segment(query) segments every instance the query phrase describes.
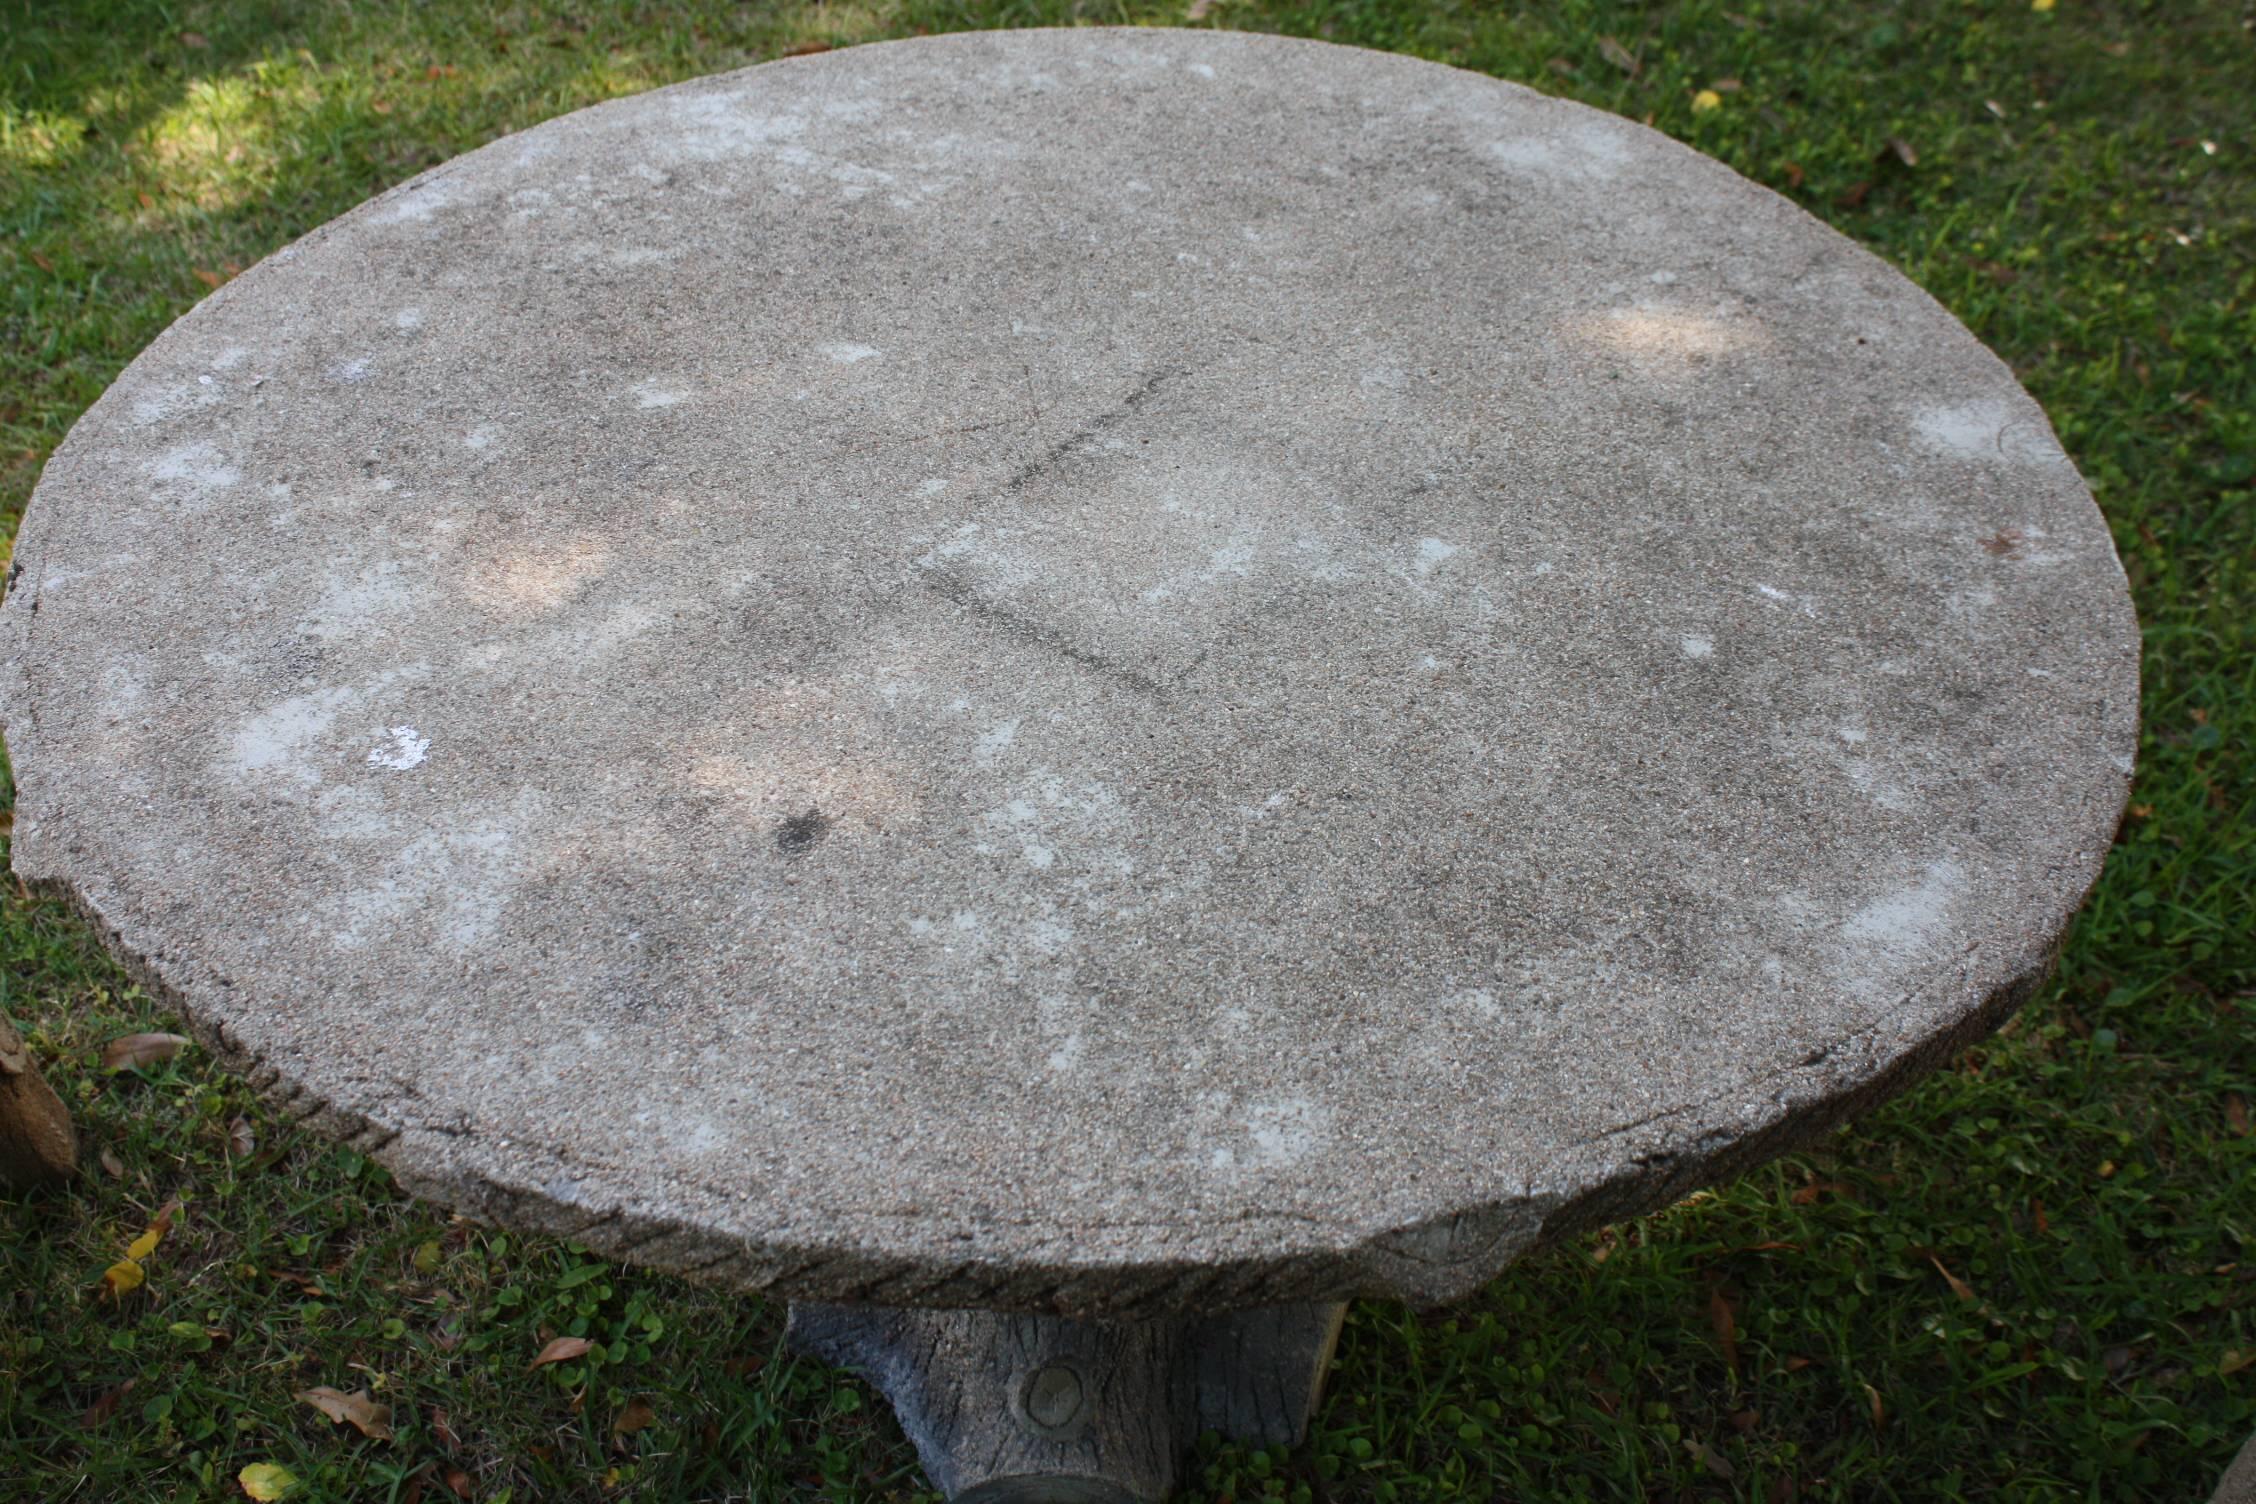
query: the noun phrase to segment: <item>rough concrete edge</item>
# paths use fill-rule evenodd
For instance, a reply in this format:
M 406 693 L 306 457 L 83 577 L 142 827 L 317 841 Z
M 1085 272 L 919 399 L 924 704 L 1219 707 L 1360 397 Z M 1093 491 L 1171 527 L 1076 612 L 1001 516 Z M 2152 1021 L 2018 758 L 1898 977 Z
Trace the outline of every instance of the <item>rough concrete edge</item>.
M 1598 1226 L 1643 1214 L 1820 1137 L 1847 1119 L 1902 1091 L 1931 1068 L 2000 1026 L 2049 976 L 2066 933 L 2104 870 L 2104 849 L 2082 885 L 2003 978 L 1987 983 L 1944 1025 L 1895 1055 L 1858 1054 L 1865 1071 L 1819 1072 L 1871 1027 L 1834 1042 L 1804 1066 L 1745 1084 L 1623 1133 L 1617 1158 L 1567 1187 L 1529 1191 L 1351 1237 L 1342 1243 L 1219 1260 L 1162 1259 L 1126 1264 L 918 1259 L 738 1237 L 620 1205 L 605 1210 L 568 1206 L 540 1187 L 457 1168 L 443 1151 L 423 1162 L 412 1151 L 446 1131 L 426 1126 L 393 1129 L 285 1074 L 161 976 L 155 963 L 73 880 L 61 876 L 29 878 L 27 886 L 58 898 L 89 923 L 134 981 L 181 1018 L 222 1067 L 242 1076 L 286 1118 L 378 1160 L 412 1193 L 452 1207 L 474 1220 L 575 1239 L 596 1252 L 708 1284 L 846 1304 L 1007 1309 L 1085 1316 L 1142 1316 L 1378 1296 L 1434 1306 L 1468 1296 L 1521 1256 Z M 469 160 L 570 116 L 732 82 L 764 68 L 820 63 L 836 53 L 756 64 L 586 106 L 489 142 L 405 180 L 290 242 L 193 306 L 134 357 L 67 433 L 48 463 L 62 459 L 133 368 L 178 328 L 231 300 L 256 272 L 320 243 L 381 206 L 460 170 Z M 1964 324 L 1907 274 L 1790 200 L 1665 134 L 1632 120 L 1505 79 L 1399 54 L 1266 33 L 1224 32 L 1231 41 L 1333 49 L 1442 68 L 1625 127 L 1731 176 L 1899 278 L 1953 323 Z M 20 709 L 37 722 L 23 663 L 29 629 L 0 610 L 0 723 Z M 1065 30 L 1151 39 L 1147 27 L 992 29 L 868 44 L 907 46 Z M 1783 1080 L 1760 1126 L 1728 1123 L 1720 1109 Z M 2135 746 L 2140 679 L 2134 618 L 2129 734 Z M 1689 1118 L 1691 1151 L 1639 1147 L 1684 1132 Z M 2132 782 L 2125 772 L 2107 829 L 2118 828 Z M 1968 336 L 2021 391 L 2009 367 L 1969 332 Z M 561 1170 L 562 1156 L 540 1150 Z
M 916 1259 L 777 1240 L 760 1242 L 627 1207 L 569 1207 L 535 1185 L 426 1161 L 409 1151 L 440 1132 L 429 1127 L 394 1128 L 323 1096 L 255 1051 L 161 976 L 155 964 L 70 880 L 43 876 L 28 885 L 65 903 L 91 925 L 131 977 L 181 1018 L 220 1066 L 242 1077 L 286 1119 L 376 1159 L 408 1190 L 479 1222 L 573 1239 L 598 1253 L 710 1285 L 842 1304 L 1015 1310 L 1092 1317 L 1146 1317 L 1364 1298 L 1399 1298 L 1419 1307 L 1451 1303 L 1475 1292 L 1520 1257 L 1590 1229 L 1650 1212 L 1820 1137 L 1850 1117 L 1900 1092 L 1950 1056 L 1995 1030 L 2047 980 L 2077 903 L 2067 908 L 2059 932 L 1949 1024 L 1860 1077 L 1835 1080 L 1808 1066 L 1777 1099 L 1779 1110 L 1752 1132 L 1716 1125 L 1694 1135 L 1691 1150 L 1632 1152 L 1610 1172 L 1562 1194 L 1531 1192 L 1352 1237 L 1334 1246 L 1293 1248 L 1217 1261 L 1165 1259 L 1125 1265 Z M 1688 1111 L 1710 1120 L 1736 1097 L 1728 1092 Z M 1642 1140 L 1661 1141 L 1663 1119 L 1643 1126 Z

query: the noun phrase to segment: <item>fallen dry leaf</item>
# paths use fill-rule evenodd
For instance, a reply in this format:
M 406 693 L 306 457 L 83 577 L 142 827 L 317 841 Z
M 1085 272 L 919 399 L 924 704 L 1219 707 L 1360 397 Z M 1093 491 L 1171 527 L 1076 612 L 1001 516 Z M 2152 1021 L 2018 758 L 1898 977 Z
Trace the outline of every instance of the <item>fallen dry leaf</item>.
M 472 1498 L 472 1483 L 468 1474 L 459 1468 L 448 1468 L 444 1477 L 448 1488 L 459 1498 L 466 1500 Z
M 796 57 L 814 55 L 832 50 L 832 43 L 820 40 L 809 40 L 798 43 L 784 51 L 782 57 Z
M 1789 161 L 1783 165 L 1782 172 L 1789 190 L 1798 190 L 1803 184 L 1806 178 L 1805 170 L 1797 162 Z
M 105 1147 L 99 1152 L 98 1161 L 102 1169 L 113 1179 L 123 1179 L 125 1172 L 125 1167 L 117 1155 Z
M 256 1151 L 257 1142 L 254 1130 L 246 1117 L 238 1116 L 230 1123 L 227 1144 L 229 1155 L 234 1158 L 246 1158 Z
M 1929 1260 L 1945 1280 L 1948 1286 L 1960 1301 L 1972 1303 L 1977 1297 L 1971 1287 L 1951 1272 L 1934 1254 L 1929 1253 Z
M 1728 94 L 1735 93 L 1741 90 L 1743 86 L 1742 81 L 1736 77 L 1724 77 L 1712 81 L 1708 88 L 1719 94 Z
M 644 1399 L 638 1397 L 632 1400 L 622 1409 L 611 1428 L 614 1439 L 638 1432 L 654 1424 L 657 1418 L 653 1407 Z
M 1906 141 L 1901 138 L 1889 138 L 1886 149 L 1891 153 L 1906 167 L 1916 167 L 1919 160 L 1916 150 Z
M 1877 1389 L 1868 1383 L 1862 1385 L 1868 1397 L 1871 1416 L 1875 1429 L 1883 1428 L 1885 1420 L 1885 1410 L 1882 1397 Z
M 446 1410 L 434 1405 L 430 1412 L 432 1434 L 444 1450 L 451 1454 L 461 1445 L 459 1436 L 451 1426 L 451 1418 Z
M 1711 89 L 1703 89 L 1694 95 L 1691 107 L 1696 114 L 1718 109 L 1722 102 L 1720 94 Z
M 172 1058 L 192 1042 L 186 1037 L 168 1033 L 138 1033 L 113 1040 L 103 1051 L 100 1064 L 104 1070 L 115 1071 L 163 1062 Z
M 192 274 L 209 289 L 216 289 L 224 284 L 227 279 L 218 272 L 202 268 L 192 268 Z
M 528 1366 L 528 1371 L 549 1364 L 574 1360 L 584 1355 L 592 1345 L 588 1339 L 577 1337 L 559 1337 L 548 1343 Z
M 329 1386 L 318 1386 L 298 1393 L 295 1398 L 316 1408 L 335 1422 L 351 1424 L 370 1439 L 387 1441 L 393 1438 L 389 1407 L 376 1402 L 366 1388 L 349 1395 Z
M 82 1429 L 92 1429 L 106 1421 L 118 1408 L 125 1395 L 135 1386 L 138 1380 L 128 1379 L 118 1386 L 102 1394 L 81 1414 L 79 1422 Z
M 180 34 L 179 39 L 182 45 L 193 50 L 202 50 L 209 47 L 208 39 L 199 33 L 192 31 L 185 31 Z
M 297 1479 L 283 1467 L 272 1463 L 255 1463 L 244 1467 L 238 1475 L 238 1483 L 247 1496 L 264 1504 L 284 1498 L 296 1488 Z
M 1735 1476 L 1734 1470 L 1728 1461 L 1694 1438 L 1684 1438 L 1683 1444 L 1687 1452 L 1719 1479 L 1730 1480 Z
M 1788 1372 L 1797 1372 L 1812 1365 L 1814 1360 L 1804 1356 L 1792 1355 L 1785 1359 L 1783 1367 Z
M 1194 0 L 1184 13 L 1185 22 L 1197 22 L 1206 19 L 1211 12 L 1215 0 Z
M 1640 72 L 1640 63 L 1634 54 L 1612 35 L 1604 35 L 1599 38 L 1598 47 L 1605 59 L 1627 74 L 1634 77 Z
M 120 1300 L 124 1295 L 141 1286 L 145 1281 L 145 1273 L 140 1264 L 131 1260 L 122 1260 L 112 1265 L 105 1271 L 102 1282 L 104 1291 L 114 1300 Z
M 2224 1108 L 2227 1121 L 2236 1136 L 2248 1136 L 2251 1127 L 2250 1114 L 2246 1100 L 2239 1093 L 2228 1093 L 2224 1100 Z
M 2256 1364 L 2256 1349 L 2228 1349 L 2221 1358 L 2218 1367 L 2219 1376 L 2230 1376 Z
M 1737 1345 L 1735 1316 L 1732 1306 L 1719 1289 L 1711 1291 L 1709 1305 L 1710 1319 L 1728 1368 L 1735 1373 L 1739 1370 L 1739 1354 Z

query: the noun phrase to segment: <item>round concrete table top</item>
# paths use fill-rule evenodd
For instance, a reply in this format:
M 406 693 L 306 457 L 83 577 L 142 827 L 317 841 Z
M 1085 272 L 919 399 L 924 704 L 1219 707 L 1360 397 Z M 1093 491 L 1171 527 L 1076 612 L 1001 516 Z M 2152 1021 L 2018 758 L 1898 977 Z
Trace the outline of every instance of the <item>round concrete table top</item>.
M 2041 413 L 1999 361 L 1912 283 L 1787 202 L 1646 128 L 1495 80 L 1395 56 L 1255 35 L 1089 30 L 948 36 L 793 60 L 600 105 L 498 141 L 379 196 L 216 291 L 136 360 L 50 461 L 21 536 L 4 613 L 18 871 L 69 892 L 228 1058 L 437 1200 L 713 1279 L 847 1301 L 1122 1313 L 1471 1289 L 1532 1242 L 1645 1208 L 1821 1128 L 1994 1023 L 2039 978 L 2110 845 L 2134 753 L 2137 629 L 2108 530 Z

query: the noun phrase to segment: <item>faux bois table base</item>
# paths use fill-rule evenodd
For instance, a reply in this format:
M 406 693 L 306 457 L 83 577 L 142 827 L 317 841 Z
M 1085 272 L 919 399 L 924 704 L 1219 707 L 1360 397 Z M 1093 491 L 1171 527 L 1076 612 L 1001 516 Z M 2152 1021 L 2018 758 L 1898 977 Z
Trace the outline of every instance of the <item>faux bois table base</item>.
M 1294 1445 L 1305 1436 L 1344 1317 L 1344 1305 L 1294 1305 L 1220 1315 L 1137 1321 L 1095 1321 L 999 1312 L 918 1310 L 793 1303 L 786 1335 L 793 1348 L 859 1374 L 888 1398 L 932 1482 L 957 1504 L 1154 1504 L 1176 1488 L 1182 1457 L 1202 1431 L 1256 1446 Z

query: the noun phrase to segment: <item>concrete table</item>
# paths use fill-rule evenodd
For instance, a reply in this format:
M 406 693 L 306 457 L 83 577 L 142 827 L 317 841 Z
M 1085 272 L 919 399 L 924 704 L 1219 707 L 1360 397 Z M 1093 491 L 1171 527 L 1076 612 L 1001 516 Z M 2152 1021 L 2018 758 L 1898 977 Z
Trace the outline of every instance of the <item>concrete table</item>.
M 1302 1428 L 1344 1298 L 1459 1298 L 1530 1247 L 1656 1206 L 1818 1133 L 1990 1029 L 2044 974 L 2119 820 L 2134 748 L 2137 630 L 2107 528 L 2038 408 L 1968 331 L 1897 273 L 1779 198 L 1648 129 L 1508 84 L 1399 57 L 1261 36 L 1106 30 L 950 36 L 799 59 L 606 104 L 499 141 L 378 197 L 215 292 L 138 358 L 56 452 L 29 511 L 2 611 L 18 871 L 70 895 L 231 1063 L 426 1197 L 641 1263 L 791 1297 L 801 1345 L 859 1367 L 892 1397 L 936 1482 L 962 1497 L 1156 1498 L 1196 1427 L 1279 1441 Z

